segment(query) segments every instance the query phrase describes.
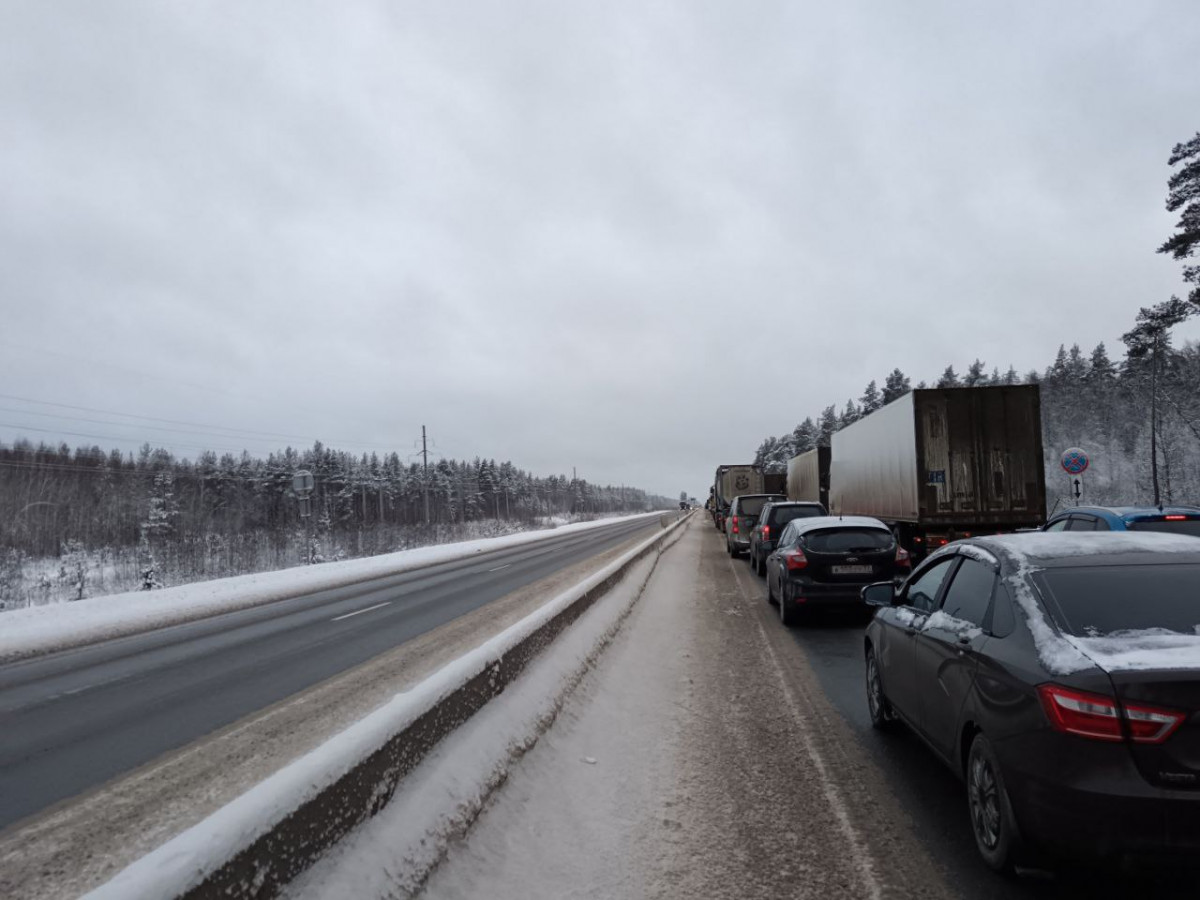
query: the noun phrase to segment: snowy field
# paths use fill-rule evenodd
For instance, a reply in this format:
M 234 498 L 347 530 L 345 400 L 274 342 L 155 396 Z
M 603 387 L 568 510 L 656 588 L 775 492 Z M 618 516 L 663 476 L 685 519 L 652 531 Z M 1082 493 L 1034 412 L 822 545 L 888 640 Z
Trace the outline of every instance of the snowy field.
M 564 525 L 551 531 L 541 530 L 421 548 L 372 557 L 206 581 L 153 591 L 136 591 L 5 612 L 0 638 L 0 663 L 200 619 L 315 591 L 348 585 L 479 553 L 513 547 L 565 534 L 583 532 L 619 521 L 660 515 L 652 513 Z

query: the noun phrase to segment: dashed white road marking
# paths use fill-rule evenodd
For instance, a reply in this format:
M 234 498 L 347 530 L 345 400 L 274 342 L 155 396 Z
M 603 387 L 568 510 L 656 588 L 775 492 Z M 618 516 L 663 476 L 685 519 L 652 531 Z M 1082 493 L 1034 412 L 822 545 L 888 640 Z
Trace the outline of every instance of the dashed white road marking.
M 381 603 L 332 618 L 330 621 L 337 621 L 371 611 L 391 604 L 392 601 L 386 601 Z
M 510 567 L 513 563 L 508 563 L 510 564 L 506 564 L 492 568 L 487 570 L 489 572 L 493 572 Z

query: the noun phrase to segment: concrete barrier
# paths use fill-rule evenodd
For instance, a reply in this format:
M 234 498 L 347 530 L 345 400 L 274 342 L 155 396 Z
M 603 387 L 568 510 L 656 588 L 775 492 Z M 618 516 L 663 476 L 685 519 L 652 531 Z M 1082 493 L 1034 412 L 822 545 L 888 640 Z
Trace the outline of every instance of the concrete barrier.
M 268 898 L 277 896 L 286 885 L 356 827 L 387 805 L 400 781 L 419 764 L 436 745 L 510 685 L 548 644 L 617 583 L 634 563 L 651 552 L 687 520 L 683 517 L 664 523 L 664 529 L 589 578 L 397 699 L 405 701 L 397 711 L 384 707 L 251 790 L 198 825 L 139 860 L 90 895 L 94 898 L 179 897 L 195 900 L 237 897 Z

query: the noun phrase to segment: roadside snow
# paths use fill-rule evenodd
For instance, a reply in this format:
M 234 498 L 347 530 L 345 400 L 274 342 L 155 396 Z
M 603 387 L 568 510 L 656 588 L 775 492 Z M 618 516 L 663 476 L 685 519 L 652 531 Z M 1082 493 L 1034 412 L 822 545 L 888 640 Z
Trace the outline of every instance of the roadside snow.
M 320 791 L 337 780 L 463 684 L 488 668 L 501 656 L 562 611 L 590 588 L 611 577 L 646 547 L 663 538 L 663 532 L 657 532 L 617 560 L 461 658 L 454 661 L 409 690 L 403 692 L 354 725 L 281 770 L 195 826 L 167 842 L 121 872 L 109 882 L 87 895 L 92 900 L 124 900 L 175 896 L 200 883 L 204 877 Z
M 379 556 L 194 583 L 156 591 L 141 591 L 90 598 L 74 602 L 5 612 L 0 619 L 0 664 L 36 655 L 176 625 L 318 591 L 350 585 L 488 551 L 500 550 L 573 533 L 584 532 L 620 521 L 659 516 L 658 512 L 560 526 L 552 531 L 529 532 L 397 552 Z

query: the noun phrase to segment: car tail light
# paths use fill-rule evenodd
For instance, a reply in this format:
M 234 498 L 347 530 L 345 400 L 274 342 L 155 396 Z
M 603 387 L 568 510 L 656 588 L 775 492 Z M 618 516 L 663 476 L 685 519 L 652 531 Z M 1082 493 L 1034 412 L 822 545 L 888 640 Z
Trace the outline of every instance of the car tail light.
M 732 519 L 732 533 L 736 534 L 739 533 L 738 521 L 738 517 L 734 516 Z
M 1181 515 L 1174 514 L 1170 515 L 1167 515 L 1163 518 L 1167 521 L 1186 521 L 1188 517 L 1185 515 Z
M 1173 733 L 1186 718 L 1185 714 L 1169 710 L 1126 704 L 1124 708 L 1125 718 L 1133 741 L 1139 743 L 1162 743 Z
M 762 537 L 765 541 L 769 539 L 770 531 L 770 525 L 764 525 L 762 529 Z
M 807 567 L 807 559 L 803 551 L 798 548 L 793 548 L 782 555 L 788 570 L 798 570 Z
M 1114 699 L 1103 695 L 1083 692 L 1047 684 L 1037 688 L 1044 709 L 1052 726 L 1059 731 L 1097 740 L 1120 742 L 1126 738 L 1122 725 L 1123 718 L 1133 741 L 1140 743 L 1162 743 L 1186 717 L 1182 713 L 1137 705 L 1126 705 L 1123 712 Z
M 901 547 L 897 547 L 895 558 L 895 563 L 898 567 L 907 568 L 911 568 L 911 557 L 907 550 Z

